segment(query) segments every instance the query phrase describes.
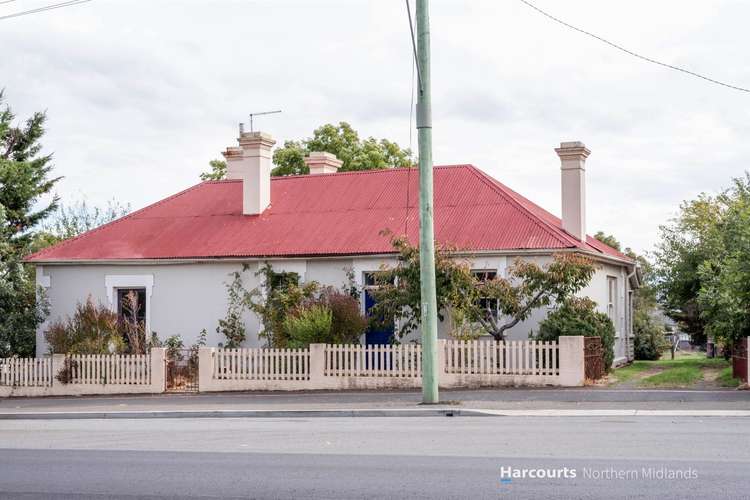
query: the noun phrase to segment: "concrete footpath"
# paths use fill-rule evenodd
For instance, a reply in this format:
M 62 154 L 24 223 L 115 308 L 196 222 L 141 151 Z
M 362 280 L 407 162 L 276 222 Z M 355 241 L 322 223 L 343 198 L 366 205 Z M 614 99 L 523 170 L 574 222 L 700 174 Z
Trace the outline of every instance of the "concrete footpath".
M 583 389 L 522 389 L 441 391 L 442 404 L 428 406 L 420 405 L 421 395 L 418 391 L 257 393 L 168 394 L 156 395 L 65 397 L 41 398 L 7 398 L 0 401 L 0 419 L 65 419 L 158 418 L 343 417 L 470 416 L 723 416 L 750 417 L 750 391 L 648 390 Z

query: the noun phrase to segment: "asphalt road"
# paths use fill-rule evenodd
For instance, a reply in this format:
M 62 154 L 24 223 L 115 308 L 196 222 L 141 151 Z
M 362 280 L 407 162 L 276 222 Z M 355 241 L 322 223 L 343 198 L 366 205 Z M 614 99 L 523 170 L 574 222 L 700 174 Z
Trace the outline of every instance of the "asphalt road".
M 750 487 L 750 425 L 747 418 L 643 417 L 447 418 L 363 418 L 167 420 L 20 420 L 0 422 L 0 498 L 505 498 L 656 498 L 663 499 L 748 498 Z M 501 467 L 576 470 L 576 478 L 543 479 L 517 478 L 501 483 Z M 654 476 L 672 471 L 691 478 L 665 479 L 645 476 L 649 470 Z M 616 473 L 625 474 L 621 479 L 607 479 Z

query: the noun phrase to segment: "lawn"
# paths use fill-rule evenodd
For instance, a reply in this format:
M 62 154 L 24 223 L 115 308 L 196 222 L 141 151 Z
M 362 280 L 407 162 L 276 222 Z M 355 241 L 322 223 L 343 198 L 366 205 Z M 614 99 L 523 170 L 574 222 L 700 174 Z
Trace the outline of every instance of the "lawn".
M 688 387 L 693 385 L 703 379 L 703 374 L 700 367 L 693 365 L 688 365 L 684 366 L 676 366 L 665 370 L 657 374 L 646 377 L 641 380 L 638 385 L 644 387 Z
M 652 388 L 679 388 L 690 387 L 702 381 L 707 373 L 716 374 L 716 370 L 722 370 L 717 376 L 713 377 L 716 384 L 722 387 L 736 387 L 740 383 L 731 377 L 731 367 L 728 361 L 721 358 L 706 358 L 705 353 L 678 353 L 673 361 L 667 352 L 659 361 L 636 361 L 625 367 L 614 370 L 612 374 L 616 381 L 616 385 L 636 380 L 637 386 Z M 653 372 L 648 374 L 643 372 Z
M 716 380 L 722 387 L 738 387 L 740 384 L 740 380 L 732 377 L 732 367 L 728 366 L 722 370 L 720 374 Z

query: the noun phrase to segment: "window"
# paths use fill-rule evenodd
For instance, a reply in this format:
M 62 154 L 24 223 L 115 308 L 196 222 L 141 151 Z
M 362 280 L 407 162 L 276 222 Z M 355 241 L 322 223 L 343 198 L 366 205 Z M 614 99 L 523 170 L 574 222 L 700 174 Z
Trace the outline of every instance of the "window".
M 607 314 L 615 327 L 615 331 L 619 332 L 617 320 L 618 286 L 618 281 L 617 277 L 609 276 L 607 278 L 607 289 L 608 287 L 607 296 Z
M 146 332 L 151 332 L 151 298 L 154 286 L 154 276 L 149 274 L 142 275 L 105 275 L 105 288 L 109 306 L 111 310 L 119 315 L 122 315 L 122 298 L 131 290 L 136 292 L 139 304 L 138 310 L 136 314 L 139 320 L 144 322 Z M 125 292 L 120 293 L 121 290 Z
M 484 311 L 487 317 L 497 318 L 499 304 L 497 299 L 493 298 L 479 298 L 477 305 L 482 311 Z M 497 278 L 497 271 L 493 270 L 472 270 L 472 273 L 478 281 L 483 283 Z
M 146 319 L 146 309 L 147 305 L 146 298 L 146 288 L 117 288 L 117 313 L 119 318 L 126 318 L 131 321 L 133 317 L 133 309 L 135 309 L 135 319 L 140 323 L 145 325 Z
M 270 276 L 270 287 L 272 290 L 281 289 L 285 289 L 292 285 L 299 285 L 300 277 L 299 273 L 293 272 L 279 272 L 271 271 Z

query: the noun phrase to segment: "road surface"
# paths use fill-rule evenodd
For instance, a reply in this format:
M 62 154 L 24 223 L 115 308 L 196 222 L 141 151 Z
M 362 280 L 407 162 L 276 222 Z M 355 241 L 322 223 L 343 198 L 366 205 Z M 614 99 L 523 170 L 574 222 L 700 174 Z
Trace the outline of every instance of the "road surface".
M 434 417 L 426 418 L 196 419 L 56 420 L 0 420 L 0 498 L 339 498 L 343 499 L 364 498 L 646 498 L 673 499 L 702 498 L 749 498 L 750 482 L 750 418 L 643 417 L 626 418 L 574 417 Z M 576 477 L 549 479 L 511 478 L 511 482 L 501 482 L 502 467 L 520 470 L 576 470 Z M 677 479 L 656 479 L 656 475 L 683 474 Z M 627 474 L 623 479 L 612 479 L 614 474 Z

